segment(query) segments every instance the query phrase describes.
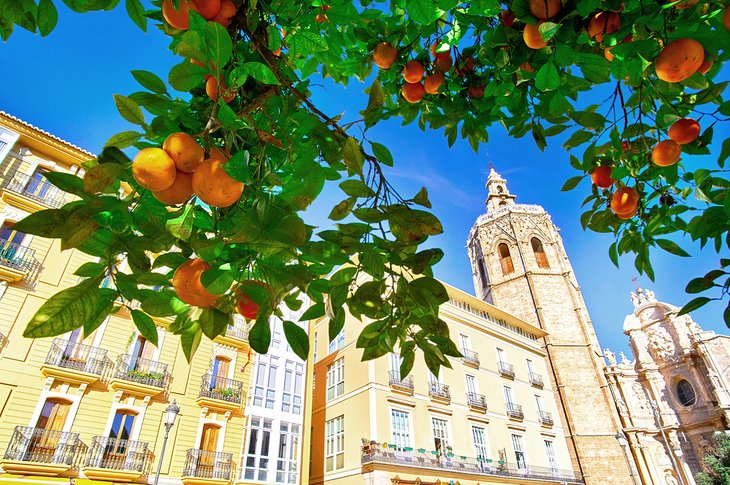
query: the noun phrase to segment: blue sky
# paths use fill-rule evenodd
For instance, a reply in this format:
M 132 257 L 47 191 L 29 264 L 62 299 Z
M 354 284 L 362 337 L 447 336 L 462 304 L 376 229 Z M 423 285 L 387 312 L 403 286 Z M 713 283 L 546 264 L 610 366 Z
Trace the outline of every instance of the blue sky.
M 466 291 L 473 292 L 470 269 L 465 247 L 469 230 L 477 217 L 484 212 L 485 185 L 489 161 L 507 179 L 510 191 L 518 196 L 517 202 L 539 204 L 545 207 L 558 226 L 579 282 L 601 345 L 628 352 L 628 338 L 621 333 L 624 317 L 633 310 L 628 294 L 635 288 L 632 278 L 637 276 L 632 259 L 623 258 L 620 271 L 609 261 L 607 250 L 612 241 L 610 236 L 583 231 L 579 224 L 580 204 L 590 191 L 589 182 L 584 180 L 574 192 L 560 192 L 565 179 L 578 174 L 568 165 L 568 154 L 560 147 L 564 138 L 551 138 L 546 152 L 540 152 L 529 135 L 519 140 L 508 138 L 503 128 L 496 126 L 489 129 L 490 140 L 476 155 L 466 142 L 460 140 L 450 149 L 441 132 L 423 132 L 413 125 L 401 127 L 398 120 L 389 120 L 372 129 L 367 137 L 389 146 L 397 163 L 389 172 L 390 179 L 403 195 L 414 195 L 422 185 L 429 190 L 435 213 L 443 223 L 445 232 L 433 241 L 445 250 L 446 256 L 436 269 L 437 277 Z M 0 49 L 0 64 L 5 66 L 0 82 L 0 109 L 93 152 L 98 152 L 109 137 L 131 127 L 115 111 L 112 93 L 128 94 L 140 88 L 129 72 L 134 69 L 150 70 L 165 80 L 170 67 L 180 61 L 167 50 L 169 39 L 151 25 L 147 34 L 141 33 L 119 6 L 115 11 L 78 15 L 59 4 L 59 25 L 49 37 L 43 39 L 19 28 Z M 697 244 L 679 240 L 683 247 L 693 254 L 693 258 L 678 258 L 659 251 L 652 253 L 657 283 L 640 276 L 639 286 L 653 289 L 660 300 L 680 306 L 689 299 L 683 290 L 687 281 L 716 267 L 720 259 L 711 249 L 700 250 Z M 368 100 L 362 91 L 368 85 L 355 82 L 345 90 L 325 82 L 313 88 L 315 103 L 331 116 L 343 112 L 346 118 L 355 119 Z M 711 304 L 693 314 L 694 318 L 706 329 L 729 333 L 722 320 L 723 304 Z M 343 198 L 337 189 L 327 189 L 320 210 L 312 210 L 308 222 L 326 224 L 324 204 L 333 205 Z M 726 125 L 715 132 L 716 141 L 730 136 Z

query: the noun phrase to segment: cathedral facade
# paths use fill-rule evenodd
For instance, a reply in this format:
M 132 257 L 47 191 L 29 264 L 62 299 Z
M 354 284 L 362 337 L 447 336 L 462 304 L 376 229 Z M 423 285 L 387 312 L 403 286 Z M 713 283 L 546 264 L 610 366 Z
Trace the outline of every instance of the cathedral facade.
M 604 350 L 607 361 L 606 375 L 619 415 L 633 465 L 632 473 L 637 477 L 636 483 L 670 485 L 694 485 L 694 475 L 702 469 L 702 460 L 709 448 L 713 432 L 727 429 L 730 422 L 730 396 L 728 384 L 730 377 L 730 337 L 703 330 L 689 315 L 677 316 L 679 307 L 658 301 L 653 292 L 638 289 L 631 296 L 634 310 L 624 321 L 623 330 L 629 337 L 634 360 L 630 360 L 621 353 L 619 359 L 608 349 Z

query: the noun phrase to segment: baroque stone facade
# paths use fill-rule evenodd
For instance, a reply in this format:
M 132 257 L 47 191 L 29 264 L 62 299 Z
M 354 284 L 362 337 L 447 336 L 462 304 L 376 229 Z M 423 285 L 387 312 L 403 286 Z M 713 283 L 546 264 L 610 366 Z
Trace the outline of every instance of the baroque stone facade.
M 476 295 L 489 302 L 548 332 L 543 342 L 548 370 L 559 408 L 558 414 L 566 430 L 571 458 L 576 469 L 582 471 L 587 485 L 632 484 L 627 460 L 615 436 L 620 425 L 618 415 L 607 387 L 602 354 L 575 276 L 557 228 L 546 211 L 539 205 L 515 204 L 515 196 L 509 192 L 504 178 L 491 168 L 487 183 L 486 213 L 480 216 L 471 230 L 467 245 L 472 266 Z
M 703 330 L 689 315 L 677 316 L 678 307 L 658 301 L 652 291 L 639 289 L 630 295 L 635 310 L 625 318 L 623 330 L 629 337 L 634 360 L 630 361 L 623 356 L 620 363 L 609 349 L 604 350 L 608 362 L 606 374 L 635 466 L 634 472 L 645 484 L 694 485 L 693 475 L 702 470 L 702 458 L 710 444 L 709 438 L 714 431 L 727 429 L 730 422 L 730 397 L 728 384 L 730 377 L 730 337 Z

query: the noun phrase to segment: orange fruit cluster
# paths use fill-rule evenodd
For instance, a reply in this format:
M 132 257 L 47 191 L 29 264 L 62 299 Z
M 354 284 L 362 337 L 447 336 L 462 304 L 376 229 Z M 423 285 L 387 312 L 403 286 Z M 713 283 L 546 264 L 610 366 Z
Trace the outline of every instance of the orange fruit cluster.
M 621 187 L 614 192 L 611 199 L 610 207 L 617 217 L 623 220 L 629 219 L 637 213 L 638 208 L 639 195 L 635 188 L 625 187 Z
M 179 7 L 175 8 L 172 0 L 164 0 L 162 4 L 162 14 L 168 24 L 177 29 L 186 31 L 189 27 L 189 10 L 192 9 L 208 20 L 219 23 L 225 27 L 230 25 L 237 12 L 236 7 L 232 0 L 179 0 Z

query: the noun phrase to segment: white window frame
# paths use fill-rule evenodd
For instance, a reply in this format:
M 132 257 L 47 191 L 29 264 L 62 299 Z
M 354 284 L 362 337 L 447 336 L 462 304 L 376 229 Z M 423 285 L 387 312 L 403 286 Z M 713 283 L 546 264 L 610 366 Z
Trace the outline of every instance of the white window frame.
M 275 483 L 283 483 L 294 484 L 298 483 L 299 467 L 299 449 L 301 437 L 301 425 L 283 421 L 279 423 L 279 440 L 276 452 L 275 471 Z M 282 457 L 282 451 L 285 456 Z
M 536 373 L 533 361 L 530 359 L 526 359 L 526 363 L 528 372 L 530 374 L 536 374 Z
M 246 448 L 244 451 L 244 461 L 241 470 L 241 477 L 243 480 L 268 481 L 269 462 L 272 458 L 272 451 L 274 451 L 274 437 L 273 420 L 262 416 L 252 416 L 248 431 L 248 438 L 246 441 Z M 269 432 L 268 441 L 268 449 L 266 453 L 262 453 L 262 449 L 264 441 L 264 434 Z M 256 431 L 257 437 L 253 452 L 250 452 L 251 436 Z M 253 473 L 253 477 L 247 477 L 246 474 L 250 469 Z M 248 466 L 249 458 L 253 458 L 253 465 Z M 258 425 L 254 425 L 255 420 L 259 420 Z
M 522 435 L 516 434 L 512 434 L 511 438 L 515 460 L 518 469 L 523 470 L 527 470 L 529 467 L 529 463 L 525 446 L 524 440 Z M 518 457 L 518 453 L 522 453 L 523 463 L 524 466 L 520 466 L 520 461 Z
M 468 335 L 464 334 L 460 334 L 460 343 L 463 350 L 471 350 L 471 345 L 470 338 Z
M 330 342 L 328 348 L 328 355 L 342 348 L 344 344 L 345 339 L 344 326 L 334 339 Z
M 509 405 L 510 404 L 514 404 L 514 396 L 513 396 L 511 387 L 507 386 L 503 386 L 503 392 L 504 396 L 505 404 Z
M 538 414 L 541 414 L 544 410 L 543 402 L 542 401 L 542 397 L 538 394 L 534 395 L 537 408 Z
M 479 389 L 478 382 L 476 376 L 469 374 L 465 374 L 465 382 L 466 390 L 468 394 L 479 394 Z
M 544 440 L 544 446 L 550 469 L 554 472 L 560 469 L 559 468 L 557 458 L 555 451 L 554 442 L 550 440 Z
M 438 417 L 439 418 L 432 416 L 431 421 L 432 427 L 433 443 L 436 448 L 436 439 L 440 439 L 441 444 L 441 454 L 446 454 L 448 450 L 449 446 L 451 446 L 450 439 L 449 424 L 448 420 Z M 437 422 L 439 423 L 437 427 Z
M 327 372 L 326 376 L 327 384 L 327 402 L 344 394 L 344 356 L 343 356 L 327 366 Z
M 413 447 L 412 437 L 410 432 L 411 426 L 411 413 L 405 410 L 396 408 L 391 408 L 391 442 L 396 446 L 396 450 L 401 451 L 405 451 L 404 448 L 409 447 Z M 403 426 L 399 429 L 399 424 Z
M 507 364 L 508 363 L 504 349 L 497 347 L 496 349 L 497 359 L 498 363 L 503 363 Z
M 476 457 L 480 457 L 485 460 L 491 459 L 491 455 L 488 436 L 486 428 L 481 426 L 472 426 L 472 440 L 474 445 L 475 455 Z M 478 443 L 478 435 L 481 434 L 482 443 Z
M 325 422 L 325 472 L 330 472 L 345 468 L 344 467 L 344 414 Z M 338 459 L 342 457 L 342 464 L 338 467 Z

